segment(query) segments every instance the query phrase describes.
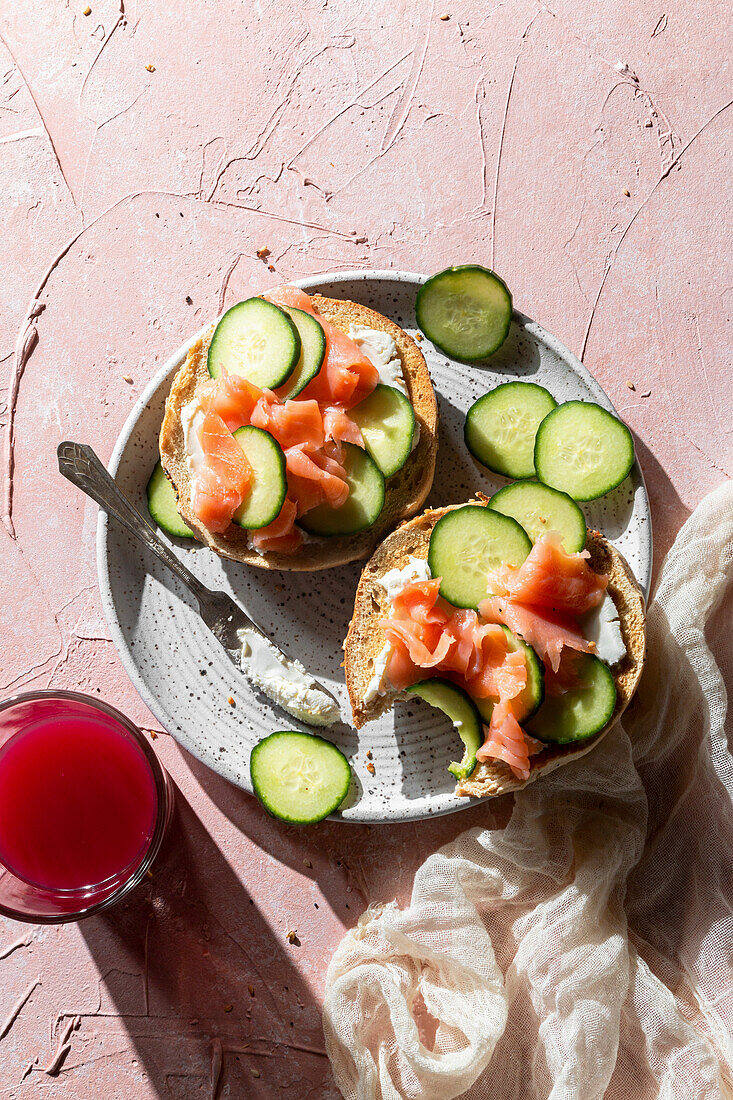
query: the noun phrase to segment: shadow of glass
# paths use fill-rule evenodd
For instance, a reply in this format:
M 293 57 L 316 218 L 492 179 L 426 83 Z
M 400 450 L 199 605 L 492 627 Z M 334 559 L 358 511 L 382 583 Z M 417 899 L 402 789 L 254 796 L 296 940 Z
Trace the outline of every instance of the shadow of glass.
M 337 1096 L 323 1046 L 319 1006 L 257 907 L 183 796 L 177 791 L 174 819 L 150 881 L 121 906 L 78 925 L 99 970 L 99 1010 L 90 1021 L 98 1046 L 119 1055 L 120 1024 L 124 1027 L 158 1096 L 186 1097 L 214 1094 L 211 1083 L 219 1051 L 222 1057 L 221 1080 L 217 1095 L 268 1097 L 290 1088 L 297 1095 Z

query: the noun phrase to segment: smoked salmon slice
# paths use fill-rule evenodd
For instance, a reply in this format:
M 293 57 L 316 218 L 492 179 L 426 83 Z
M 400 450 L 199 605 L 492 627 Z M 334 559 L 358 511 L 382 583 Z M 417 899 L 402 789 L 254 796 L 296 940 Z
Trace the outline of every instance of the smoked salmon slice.
M 479 671 L 466 679 L 466 689 L 473 697 L 478 699 L 495 698 L 510 700 L 515 698 L 525 689 L 527 682 L 527 671 L 524 653 L 521 649 L 510 651 L 506 647 L 506 639 L 502 630 L 501 632 L 505 647 L 502 654 L 492 662 L 486 661 Z
M 203 384 L 200 391 L 200 403 L 219 415 L 231 433 L 243 426 L 249 424 L 252 413 L 258 401 L 262 398 L 263 392 L 260 388 L 238 375 L 228 373 L 224 369 L 219 378 Z
M 499 624 L 481 624 L 475 611 L 454 608 L 439 596 L 440 578 L 409 583 L 394 599 L 391 616 L 379 622 L 392 647 L 387 673 L 394 686 L 402 688 L 423 678 L 426 670 L 448 675 L 477 698 L 518 695 L 526 684 L 526 670 L 523 650 L 509 654 L 506 635 Z
M 199 442 L 203 453 L 203 460 L 192 480 L 192 509 L 205 528 L 215 533 L 221 533 L 229 526 L 235 513 L 245 498 L 252 480 L 252 469 L 246 457 L 220 415 L 209 408 L 205 411 L 198 433 Z
M 500 701 L 493 709 L 489 729 L 489 734 L 484 744 L 477 752 L 477 759 L 481 762 L 500 759 L 507 763 L 516 777 L 525 780 L 530 777 L 529 747 L 524 733 L 511 710 L 510 701 Z
M 332 508 L 339 508 L 344 504 L 350 493 L 344 469 L 333 459 L 323 451 L 312 448 L 306 443 L 288 448 L 285 453 L 287 473 L 302 481 L 311 481 L 316 484 L 321 495 L 319 503 L 326 501 Z M 299 506 L 303 507 L 302 497 Z
M 546 608 L 525 606 L 510 599 L 496 596 L 490 597 L 479 605 L 479 613 L 486 621 L 502 623 L 519 636 L 536 651 L 542 660 L 557 672 L 564 646 L 583 652 L 593 652 L 594 645 L 584 639 L 579 628 L 569 617 L 556 614 Z
M 356 405 L 373 391 L 380 379 L 377 369 L 346 334 L 319 315 L 313 307 L 310 297 L 304 292 L 292 286 L 284 286 L 267 293 L 266 298 L 274 304 L 299 308 L 313 315 L 322 327 L 326 338 L 326 351 L 323 363 L 318 373 L 305 388 L 302 393 L 303 399 L 313 398 L 323 405 L 340 406 L 347 409 Z
M 503 565 L 489 574 L 488 589 L 492 594 L 507 597 L 512 601 L 536 607 L 549 608 L 560 614 L 582 615 L 600 604 L 608 584 L 608 579 L 593 572 L 587 564 L 588 551 L 568 554 L 562 544 L 561 536 L 555 532 L 548 532 L 536 541 L 527 557 L 520 566 Z
M 325 438 L 339 444 L 345 442 L 364 448 L 364 441 L 360 430 L 356 422 L 349 417 L 345 410 L 337 406 L 327 406 L 323 411 L 323 423 Z
M 307 444 L 314 448 L 323 447 L 325 441 L 323 417 L 318 403 L 313 400 L 289 400 L 282 404 L 278 403 L 273 393 L 266 393 L 256 404 L 251 414 L 250 424 L 269 432 L 285 450 L 294 446 Z
M 297 512 L 296 504 L 286 496 L 279 514 L 274 521 L 267 526 L 251 532 L 250 537 L 254 548 L 261 553 L 269 552 L 292 553 L 299 548 L 303 540 L 302 532 L 294 525 Z

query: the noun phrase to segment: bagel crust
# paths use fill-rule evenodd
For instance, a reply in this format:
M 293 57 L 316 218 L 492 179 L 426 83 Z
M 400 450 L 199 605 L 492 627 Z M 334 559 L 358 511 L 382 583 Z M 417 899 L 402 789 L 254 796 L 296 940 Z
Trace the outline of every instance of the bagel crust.
M 247 531 L 232 523 L 224 533 L 216 534 L 203 527 L 192 510 L 190 472 L 188 467 L 181 416 L 182 409 L 194 398 L 198 387 L 209 379 L 207 357 L 214 326 L 191 348 L 183 365 L 174 378 L 167 401 L 159 439 L 161 463 L 177 494 L 179 513 L 200 540 L 221 556 L 260 568 L 297 571 L 318 570 L 348 563 L 368 556 L 395 525 L 414 515 L 422 505 L 432 485 L 437 451 L 438 408 L 426 362 L 415 341 L 391 320 L 358 303 L 326 298 L 316 294 L 311 296 L 314 308 L 326 320 L 348 333 L 350 324 L 364 325 L 390 334 L 394 339 L 408 393 L 420 431 L 418 443 L 402 469 L 386 481 L 385 505 L 377 521 L 367 530 L 353 536 L 322 538 L 308 536 L 296 553 L 257 553 L 250 545 Z
M 594 572 L 609 576 L 608 592 L 617 608 L 627 656 L 612 670 L 617 690 L 616 706 L 610 722 L 595 735 L 582 742 L 548 746 L 530 758 L 530 777 L 526 781 L 517 778 L 505 762 L 497 760 L 477 764 L 471 775 L 457 784 L 456 794 L 478 797 L 496 796 L 521 789 L 543 774 L 586 754 L 605 736 L 629 704 L 642 672 L 645 654 L 645 606 L 642 592 L 625 559 L 600 533 L 589 531 L 585 548 L 590 552 L 589 564 Z M 409 557 L 427 559 L 430 536 L 435 523 L 448 511 L 461 504 L 427 511 L 398 528 L 379 546 L 364 568 L 356 594 L 354 611 L 344 646 L 345 653 L 344 670 L 355 726 L 359 728 L 390 709 L 401 693 L 392 691 L 364 703 L 364 695 L 374 672 L 374 662 L 387 640 L 377 621 L 389 615 L 390 606 L 385 591 L 378 581 L 388 570 L 404 566 Z M 466 503 L 486 506 L 488 500 L 482 497 Z

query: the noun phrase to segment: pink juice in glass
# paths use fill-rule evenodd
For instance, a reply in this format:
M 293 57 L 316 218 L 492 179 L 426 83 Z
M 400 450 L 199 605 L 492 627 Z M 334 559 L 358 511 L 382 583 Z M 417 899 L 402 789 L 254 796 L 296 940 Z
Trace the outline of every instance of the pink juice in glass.
M 0 746 L 0 862 L 17 877 L 49 893 L 85 890 L 129 876 L 144 858 L 155 828 L 158 805 L 155 778 L 143 751 L 112 718 L 88 708 L 72 714 L 49 714 L 48 707 L 30 705 L 23 727 Z

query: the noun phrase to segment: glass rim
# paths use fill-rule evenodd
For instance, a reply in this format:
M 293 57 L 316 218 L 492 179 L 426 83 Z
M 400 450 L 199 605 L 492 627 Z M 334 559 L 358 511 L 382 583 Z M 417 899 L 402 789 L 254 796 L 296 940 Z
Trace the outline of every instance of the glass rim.
M 163 766 L 139 727 L 120 711 L 102 700 L 86 694 L 62 689 L 41 689 L 20 693 L 0 701 L 0 713 L 20 704 L 37 700 L 58 700 L 80 703 L 111 718 L 127 731 L 141 750 L 151 770 L 156 790 L 156 814 L 152 832 L 146 850 L 132 874 L 122 882 L 118 888 L 100 901 L 64 913 L 52 914 L 22 913 L 0 902 L 0 915 L 26 923 L 58 924 L 75 922 L 99 912 L 120 901 L 134 889 L 146 874 L 158 853 L 168 824 L 171 805 L 170 780 Z M 85 894 L 105 886 L 103 882 L 92 886 L 70 890 L 47 891 L 48 895 L 71 901 L 78 897 L 81 902 Z M 17 881 L 23 881 L 9 868 L 5 868 Z

